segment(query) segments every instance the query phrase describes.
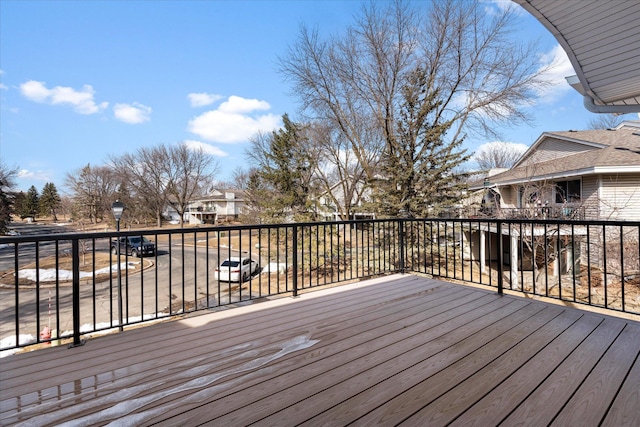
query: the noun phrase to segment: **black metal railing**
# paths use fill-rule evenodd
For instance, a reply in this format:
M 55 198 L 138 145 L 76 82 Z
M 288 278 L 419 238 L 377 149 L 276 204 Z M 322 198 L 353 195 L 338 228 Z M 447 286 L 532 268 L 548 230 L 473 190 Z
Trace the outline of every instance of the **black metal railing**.
M 182 229 L 0 237 L 0 351 L 40 343 L 58 343 L 61 339 L 80 346 L 85 335 L 119 329 L 128 326 L 246 302 L 275 295 L 296 295 L 307 289 L 401 272 L 423 273 L 429 276 L 493 286 L 500 292 L 511 290 L 630 313 L 640 314 L 640 223 L 627 222 L 489 219 L 396 219 L 244 226 L 206 227 Z M 137 258 L 131 248 L 120 247 L 120 255 L 112 241 L 125 236 L 149 239 L 156 247 L 153 255 Z M 224 259 L 230 257 L 248 258 L 249 270 L 239 269 L 235 282 L 223 281 L 216 270 Z
M 404 248 L 408 271 L 425 273 L 437 277 L 494 286 L 501 292 L 506 289 L 624 312 L 640 314 L 640 223 L 636 222 L 491 219 L 450 219 L 446 220 L 408 220 L 404 222 L 406 238 Z
M 440 212 L 437 217 L 449 219 L 457 218 L 518 219 L 526 219 L 545 220 L 549 219 L 568 220 L 586 220 L 586 210 L 584 206 L 577 206 L 555 205 L 553 206 L 538 206 L 519 208 L 507 208 L 492 206 L 450 208 Z

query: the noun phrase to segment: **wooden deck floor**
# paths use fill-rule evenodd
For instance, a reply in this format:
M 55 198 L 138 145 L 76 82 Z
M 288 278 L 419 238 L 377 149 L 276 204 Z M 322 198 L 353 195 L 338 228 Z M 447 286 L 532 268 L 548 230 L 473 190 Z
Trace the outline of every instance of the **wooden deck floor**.
M 475 425 L 640 426 L 640 323 L 510 295 L 499 296 L 495 292 L 418 277 L 399 275 L 302 295 L 298 298 L 285 298 L 90 339 L 85 346 L 72 349 L 60 346 L 0 359 L 0 425 L 63 425 L 103 425 L 117 420 L 119 425 L 201 425 L 240 426 L 252 424 L 278 426 L 300 425 Z

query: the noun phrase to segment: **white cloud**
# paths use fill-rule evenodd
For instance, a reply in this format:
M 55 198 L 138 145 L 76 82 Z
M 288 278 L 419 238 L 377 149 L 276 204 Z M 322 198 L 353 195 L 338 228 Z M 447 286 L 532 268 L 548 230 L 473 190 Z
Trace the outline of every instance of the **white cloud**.
M 203 142 L 194 140 L 186 140 L 182 142 L 187 146 L 188 149 L 196 151 L 199 150 L 207 154 L 215 156 L 224 157 L 228 156 L 228 153 L 220 149 L 219 148 Z
M 1 83 L 0 84 L 0 89 L 3 90 L 8 90 L 8 88 L 5 84 Z
M 137 124 L 145 122 L 149 120 L 152 110 L 151 108 L 141 104 L 135 102 L 132 104 L 117 104 L 113 107 L 114 113 L 115 118 L 123 122 L 131 124 Z
M 555 101 L 567 92 L 573 89 L 567 82 L 565 78 L 576 74 L 565 51 L 560 45 L 556 45 L 550 52 L 545 53 L 540 56 L 540 68 L 549 68 L 543 73 L 542 78 L 549 84 L 537 91 L 538 101 L 542 103 L 551 103 Z
M 236 96 L 231 96 L 216 109 L 204 113 L 190 120 L 187 130 L 208 141 L 229 144 L 238 143 L 247 141 L 259 131 L 268 132 L 278 129 L 281 125 L 280 117 L 273 114 L 254 114 L 255 111 L 269 110 L 270 106 L 267 102 L 254 99 L 247 99 Z
M 493 8 L 494 6 L 502 12 L 507 11 L 520 15 L 525 15 L 525 10 L 511 0 L 486 0 L 481 2 L 486 4 L 485 11 L 490 15 L 495 15 L 496 13 Z
M 268 110 L 272 107 L 265 101 L 261 101 L 256 99 L 246 99 L 241 97 L 235 96 L 230 96 L 227 101 L 223 102 L 219 107 L 218 110 L 226 113 L 237 114 L 249 113 L 255 110 Z
M 222 95 L 202 93 L 189 93 L 188 97 L 190 101 L 191 107 L 200 107 L 210 105 L 223 98 Z
M 17 179 L 25 179 L 34 181 L 51 182 L 50 174 L 44 171 L 40 170 L 35 171 L 26 169 L 20 169 L 17 174 Z
M 94 101 L 95 91 L 91 85 L 84 85 L 82 90 L 78 91 L 70 87 L 57 86 L 51 89 L 47 88 L 45 82 L 31 80 L 20 85 L 20 92 L 27 98 L 35 102 L 46 103 L 53 105 L 66 104 L 72 105 L 77 113 L 84 114 L 93 114 L 99 112 L 107 107 L 109 103 L 105 102 L 98 104 Z

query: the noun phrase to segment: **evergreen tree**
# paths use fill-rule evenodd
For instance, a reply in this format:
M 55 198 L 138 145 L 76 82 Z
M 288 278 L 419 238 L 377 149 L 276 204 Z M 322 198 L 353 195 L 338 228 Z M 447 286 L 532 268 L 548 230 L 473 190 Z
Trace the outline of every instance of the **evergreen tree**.
M 395 127 L 386 136 L 386 147 L 382 159 L 383 180 L 380 187 L 379 208 L 382 213 L 391 216 L 426 217 L 443 207 L 449 206 L 461 197 L 464 184 L 459 175 L 454 174 L 454 169 L 469 158 L 460 147 L 463 139 L 453 139 L 446 143 L 445 136 L 453 121 L 444 121 L 435 116 L 442 102 L 439 97 L 439 91 L 431 86 L 425 68 L 417 68 L 411 73 L 402 89 L 402 102 Z
M 0 163 L 0 234 L 4 234 L 7 230 L 7 226 L 11 220 L 11 215 L 14 208 L 14 199 L 15 195 L 13 191 L 14 183 L 14 178 L 17 173 L 17 169 L 10 169 L 3 164 Z
M 57 215 L 56 213 L 59 208 L 61 204 L 61 199 L 55 186 L 53 183 L 46 183 L 43 188 L 42 193 L 39 200 L 40 210 L 41 215 L 51 215 L 53 220 L 57 222 Z
M 13 201 L 13 213 L 18 216 L 22 219 L 26 218 L 29 215 L 25 213 L 26 199 L 26 194 L 22 191 L 18 191 L 20 192 L 15 193 Z
M 258 166 L 251 175 L 248 182 L 248 189 L 249 199 L 258 205 L 257 209 L 273 219 L 282 220 L 289 218 L 299 221 L 308 220 L 313 217 L 312 209 L 312 202 L 309 196 L 311 189 L 311 179 L 315 165 L 315 161 L 308 147 L 308 140 L 302 127 L 290 120 L 286 114 L 283 117 L 284 128 L 274 132 L 261 143 L 254 142 L 254 147 L 259 153 L 254 152 L 253 159 L 257 160 Z
M 24 206 L 23 207 L 23 211 L 26 217 L 32 217 L 35 219 L 39 211 L 39 195 L 37 189 L 32 185 L 27 192 Z
M 8 195 L 2 188 L 0 185 L 0 234 L 4 234 L 7 230 L 7 225 L 11 220 L 11 202 Z

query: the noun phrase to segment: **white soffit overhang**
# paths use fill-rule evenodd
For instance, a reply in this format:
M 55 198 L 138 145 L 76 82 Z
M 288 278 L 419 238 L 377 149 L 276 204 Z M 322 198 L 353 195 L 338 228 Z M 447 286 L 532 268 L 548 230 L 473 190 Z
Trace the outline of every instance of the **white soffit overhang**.
M 623 113 L 640 112 L 640 0 L 513 0 L 531 14 L 549 30 L 566 52 L 577 74 L 566 79 L 573 87 L 584 96 L 586 109 L 601 113 Z

